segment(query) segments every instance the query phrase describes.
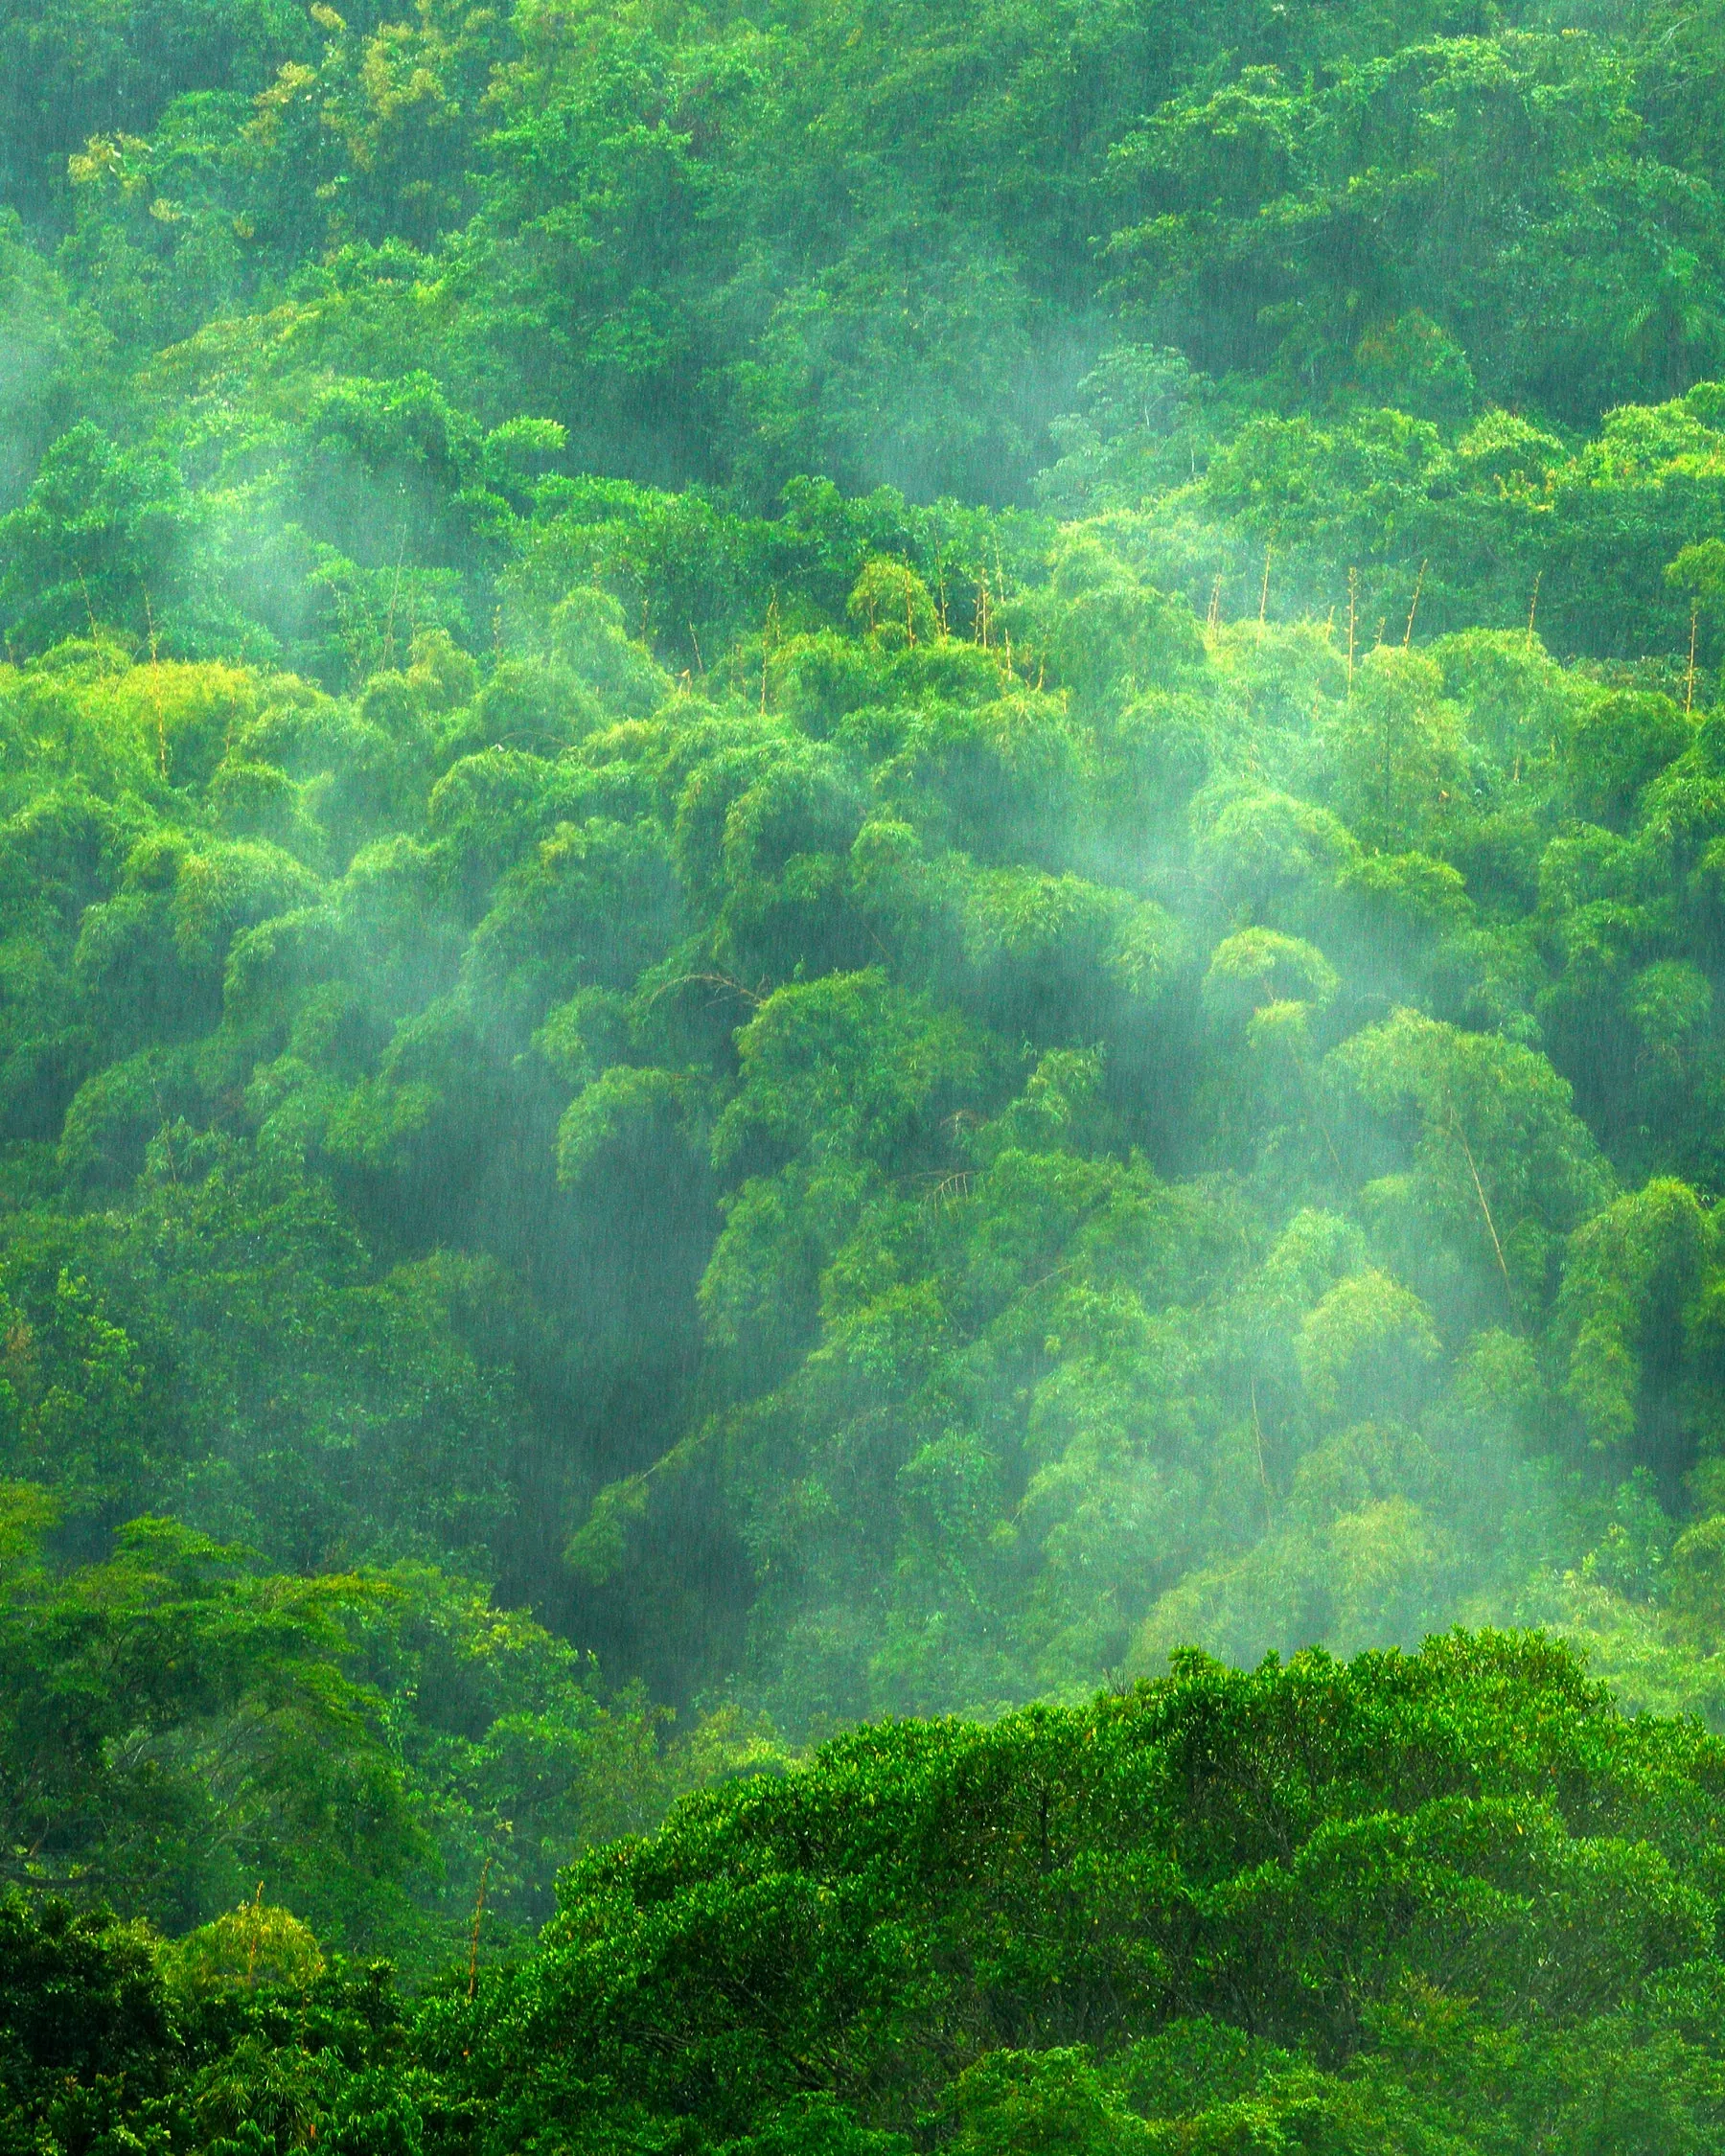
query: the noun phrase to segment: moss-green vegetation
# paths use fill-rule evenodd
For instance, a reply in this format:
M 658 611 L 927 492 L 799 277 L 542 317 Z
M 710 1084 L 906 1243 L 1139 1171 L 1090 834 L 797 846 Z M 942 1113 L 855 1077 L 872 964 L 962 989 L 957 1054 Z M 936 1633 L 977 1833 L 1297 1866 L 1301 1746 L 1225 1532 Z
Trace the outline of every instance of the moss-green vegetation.
M 265 0 L 0 0 L 0 1878 L 11 1889 L 0 2149 L 804 2151 L 1113 2149 L 1686 2156 L 1725 2146 L 1714 2044 L 1715 1730 L 1725 1719 L 1725 20 L 1716 7 L 1069 3 L 335 9 Z

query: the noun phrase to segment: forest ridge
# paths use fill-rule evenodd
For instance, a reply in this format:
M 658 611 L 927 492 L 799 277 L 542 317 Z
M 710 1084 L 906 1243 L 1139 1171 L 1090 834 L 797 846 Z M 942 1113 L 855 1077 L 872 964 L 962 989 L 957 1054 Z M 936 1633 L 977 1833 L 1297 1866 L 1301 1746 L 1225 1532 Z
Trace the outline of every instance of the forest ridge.
M 1725 1702 L 1725 11 L 1130 0 L 309 9 L 282 0 L 0 0 L 0 2156 L 669 2150 L 687 2156 L 999 2156 L 1046 2148 L 1378 2156 L 1684 2156 L 1725 2149 L 1718 1933 Z

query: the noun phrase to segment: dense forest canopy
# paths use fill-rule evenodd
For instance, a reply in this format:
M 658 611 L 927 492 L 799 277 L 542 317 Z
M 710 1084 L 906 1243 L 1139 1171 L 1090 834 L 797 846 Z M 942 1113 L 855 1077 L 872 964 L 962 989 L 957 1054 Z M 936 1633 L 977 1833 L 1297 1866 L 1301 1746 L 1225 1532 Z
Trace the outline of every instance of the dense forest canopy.
M 1725 2148 L 1717 1937 L 1725 1700 L 1725 10 L 1384 0 L 938 0 L 308 9 L 285 0 L 0 0 L 0 2150 L 663 2150 L 887 2156 L 911 2148 L 1667 2155 Z
M 1523 1636 L 1456 1638 L 1341 1665 L 1313 1652 L 1245 1675 L 1187 1653 L 1168 1679 L 1080 1708 L 1022 1709 L 995 1724 L 901 1721 L 852 1732 L 789 1777 L 754 1777 L 683 1801 L 657 1837 L 613 1843 L 565 1874 L 562 1908 L 529 1961 L 402 1996 L 386 1964 L 332 1963 L 289 1912 L 254 1901 L 170 1945 L 63 1900 L 0 1906 L 0 2007 L 11 2040 L 0 2073 L 12 2147 L 202 2149 L 218 2156 L 317 2147 L 353 2156 L 689 2148 L 736 2156 L 1201 2156 L 1663 2155 L 1717 2149 L 1724 2122 L 1717 1900 L 1724 1749 L 1694 1723 L 1622 1718 L 1562 1648 Z

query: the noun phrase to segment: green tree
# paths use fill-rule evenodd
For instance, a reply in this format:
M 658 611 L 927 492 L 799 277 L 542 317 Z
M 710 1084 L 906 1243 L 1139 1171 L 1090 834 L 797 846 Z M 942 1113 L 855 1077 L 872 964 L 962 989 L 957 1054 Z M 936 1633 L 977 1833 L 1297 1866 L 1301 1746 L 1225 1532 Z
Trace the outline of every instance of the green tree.
M 0 521 L 0 599 L 10 638 L 28 651 L 75 635 L 98 642 L 105 632 L 147 646 L 175 627 L 192 513 L 175 473 L 158 458 L 118 447 L 91 423 L 83 422 L 51 445 L 23 502 Z

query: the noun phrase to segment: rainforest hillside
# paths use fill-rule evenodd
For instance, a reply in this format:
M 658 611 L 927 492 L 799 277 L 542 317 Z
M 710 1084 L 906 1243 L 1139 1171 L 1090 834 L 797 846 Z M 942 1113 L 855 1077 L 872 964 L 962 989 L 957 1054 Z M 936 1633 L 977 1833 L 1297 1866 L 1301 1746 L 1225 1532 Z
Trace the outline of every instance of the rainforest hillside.
M 25 1977 L 6 2011 L 7 2147 L 291 2149 L 370 2117 L 342 2147 L 1008 2147 L 1673 2150 L 1720 2146 L 1712 2013 L 1725 1569 L 1725 9 L 1156 0 L 334 7 L 275 0 L 0 0 L 0 1859 L 19 1965 L 108 2003 L 77 2064 Z M 1178 1744 L 1329 1707 L 1376 1732 L 1333 1772 L 1284 1730 L 1205 1769 L 1254 1820 L 1224 1850 Z M 722 1956 L 762 1879 L 761 1924 L 815 1957 L 750 1971 Z M 989 1776 L 1053 1792 L 1035 1834 L 1014 1814 L 964 1810 Z M 65 2073 L 119 2109 L 61 2114 Z

